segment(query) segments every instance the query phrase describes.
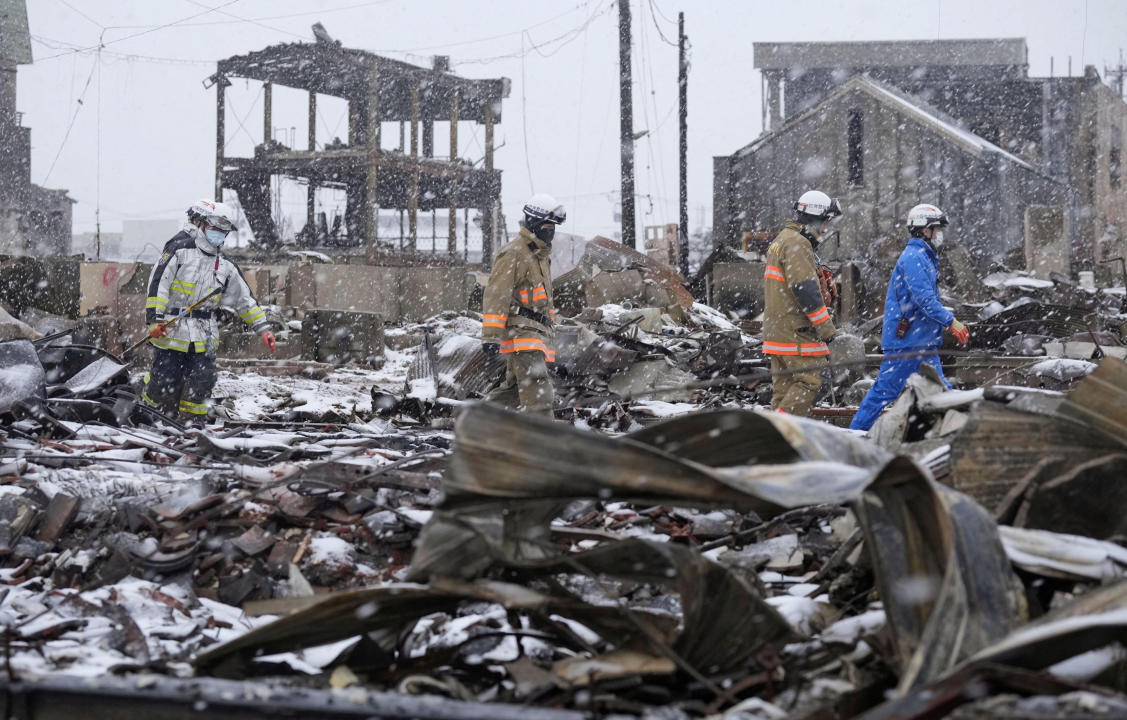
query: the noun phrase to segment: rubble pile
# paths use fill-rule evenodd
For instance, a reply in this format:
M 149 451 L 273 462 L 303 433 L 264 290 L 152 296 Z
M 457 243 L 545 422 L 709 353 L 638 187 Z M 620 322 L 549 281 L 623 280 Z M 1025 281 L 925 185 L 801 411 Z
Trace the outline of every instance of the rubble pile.
M 618 243 L 600 237 L 589 242 L 577 267 L 557 279 L 553 289 L 563 317 L 554 326 L 556 361 L 552 364 L 556 395 L 567 409 L 562 416 L 591 425 L 621 430 L 665 416 L 728 403 L 761 404 L 769 399 L 769 377 L 758 337 L 749 334 L 713 308 L 694 301 L 676 271 Z M 377 391 L 376 404 L 389 416 L 400 414 L 422 421 L 449 416 L 463 401 L 484 397 L 502 380 L 504 360 L 486 357 L 480 349 L 480 315 L 445 313 L 422 324 L 410 324 L 384 332 L 389 345 L 403 352 L 413 346 L 414 359 L 402 392 Z
M 1070 375 L 1053 391 L 1039 377 L 952 392 L 925 365 L 866 437 L 822 423 L 761 411 L 771 379 L 750 328 L 675 293 L 678 283 L 622 249 L 594 243 L 562 287 L 584 307 L 557 324 L 557 422 L 478 403 L 499 382 L 504 360 L 481 353 L 480 317 L 469 311 L 383 329 L 379 361 L 342 366 L 300 359 L 222 361 L 213 424 L 191 429 L 137 403 L 139 375 L 118 357 L 61 332 L 0 342 L 0 619 L 5 623 L 6 670 L 26 693 L 90 692 L 66 683 L 77 677 L 138 678 L 130 702 L 234 702 L 229 681 L 284 710 L 344 703 L 359 713 L 403 702 L 403 716 L 486 717 L 615 714 L 737 718 L 1030 716 L 1125 708 L 1118 634 L 1126 616 L 1123 476 L 1127 455 L 1127 365 L 1116 357 L 1120 317 L 1111 296 L 1004 281 L 998 294 L 1067 291 L 1082 299 L 1015 302 L 979 322 L 973 337 L 1014 350 L 1012 367 L 1051 362 Z M 835 342 L 837 387 L 864 371 L 863 341 Z M 1088 358 L 1052 357 L 1056 342 L 1066 352 L 1091 341 Z
M 1023 272 L 996 272 L 984 277 L 983 284 L 992 298 L 985 302 L 960 304 L 965 317 L 978 317 L 979 321 L 971 324 L 970 356 L 956 360 L 958 379 L 968 386 L 978 386 L 992 381 L 1066 391 L 1094 368 L 1102 357 L 1127 358 L 1127 292 L 1122 287 L 1100 288 L 1081 286 L 1054 272 L 1048 281 Z
M 1056 484 L 1085 473 L 1084 488 L 1115 482 L 1117 451 L 1127 440 L 1121 398 L 1105 398 L 1107 386 L 1127 394 L 1127 366 L 1109 359 L 1071 395 L 1018 389 L 984 395 L 918 392 L 917 403 L 946 394 L 972 417 L 941 455 L 902 443 L 901 454 L 824 424 L 763 412 L 728 410 L 688 414 L 614 437 L 476 404 L 462 411 L 443 478 L 444 497 L 422 532 L 404 582 L 337 594 L 196 656 L 199 672 L 249 673 L 262 654 L 303 657 L 307 649 L 352 639 L 354 645 L 321 670 L 329 678 L 342 672 L 362 685 L 437 693 L 450 697 L 637 714 L 663 709 L 687 716 L 766 717 L 970 717 L 1000 707 L 1121 706 L 1116 634 L 1123 617 L 1125 553 L 1120 545 L 1044 522 L 1047 504 L 1073 498 L 1057 515 L 1075 518 L 1089 506 Z M 1046 472 L 1046 455 L 1034 457 L 1039 477 L 993 507 L 985 505 L 991 487 L 961 461 L 973 441 L 988 447 L 975 420 L 1000 413 L 1017 426 L 1036 417 L 1054 422 L 1078 444 L 1101 445 L 1109 457 L 1096 469 L 1078 453 Z M 935 481 L 931 468 L 943 466 L 950 485 Z

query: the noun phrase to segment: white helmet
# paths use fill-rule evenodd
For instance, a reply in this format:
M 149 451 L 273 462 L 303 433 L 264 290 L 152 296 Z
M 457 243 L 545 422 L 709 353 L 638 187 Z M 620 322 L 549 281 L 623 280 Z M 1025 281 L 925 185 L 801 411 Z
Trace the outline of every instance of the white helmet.
M 907 225 L 909 229 L 922 229 L 937 225 L 946 227 L 949 223 L 946 214 L 936 206 L 928 204 L 919 204 L 910 210 L 907 217 Z
M 232 207 L 224 203 L 203 199 L 193 203 L 186 212 L 190 221 L 202 220 L 208 225 L 224 232 L 234 231 L 236 214 Z
M 524 204 L 523 211 L 527 226 L 533 231 L 546 222 L 551 222 L 557 225 L 563 224 L 566 218 L 566 212 L 563 206 L 551 196 L 545 193 L 536 193 Z
M 809 190 L 801 195 L 794 205 L 795 213 L 808 215 L 821 220 L 828 220 L 840 216 L 842 212 L 838 199 L 831 199 L 826 193 L 816 190 Z

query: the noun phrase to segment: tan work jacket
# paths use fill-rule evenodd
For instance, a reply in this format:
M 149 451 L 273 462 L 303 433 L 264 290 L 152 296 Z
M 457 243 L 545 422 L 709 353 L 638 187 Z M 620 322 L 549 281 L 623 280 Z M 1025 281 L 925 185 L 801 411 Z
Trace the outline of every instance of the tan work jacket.
M 767 249 L 765 274 L 765 306 L 763 326 L 763 353 L 769 355 L 806 356 L 829 355 L 829 349 L 824 341 L 836 331 L 824 302 L 819 283 L 812 241 L 803 234 L 804 226 L 794 221 L 789 221 Z
M 550 246 L 522 227 L 517 238 L 503 247 L 496 258 L 483 298 L 482 342 L 500 343 L 502 354 L 538 351 L 543 353 L 547 362 L 554 362 L 555 356 L 552 341 L 552 324 L 555 320 L 550 269 Z

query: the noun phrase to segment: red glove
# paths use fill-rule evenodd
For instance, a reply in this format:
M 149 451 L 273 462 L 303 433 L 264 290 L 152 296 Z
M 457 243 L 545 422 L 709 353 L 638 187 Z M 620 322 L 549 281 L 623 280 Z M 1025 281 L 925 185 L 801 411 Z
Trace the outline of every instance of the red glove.
M 969 342 L 970 333 L 963 323 L 954 318 L 949 328 L 953 335 L 960 344 L 965 345 Z
M 833 272 L 824 266 L 818 266 L 818 278 L 824 304 L 828 308 L 832 308 L 836 299 L 838 294 L 836 286 L 833 279 Z
M 270 350 L 273 354 L 275 351 L 276 341 L 274 335 L 269 330 L 262 332 L 261 336 L 264 343 Z
M 167 337 L 168 334 L 164 324 L 165 323 L 152 323 L 148 325 L 147 331 L 150 338 Z

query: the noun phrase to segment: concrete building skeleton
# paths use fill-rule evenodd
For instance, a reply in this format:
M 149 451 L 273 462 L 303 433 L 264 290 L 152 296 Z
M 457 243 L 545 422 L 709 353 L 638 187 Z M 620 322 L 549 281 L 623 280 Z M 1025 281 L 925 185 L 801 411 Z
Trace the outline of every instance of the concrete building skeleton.
M 61 256 L 68 252 L 71 241 L 73 201 L 64 190 L 50 190 L 31 183 L 30 142 L 30 128 L 22 127 L 22 113 L 17 111 L 17 66 L 33 62 L 25 0 L 0 0 L 0 254 L 24 256 Z
M 223 189 L 235 190 L 259 245 L 268 249 L 280 243 L 270 204 L 271 177 L 286 176 L 308 185 L 306 228 L 300 235 L 307 245 L 326 242 L 325 231 L 316 232 L 315 201 L 317 187 L 334 187 L 346 189 L 345 234 L 335 235 L 327 242 L 366 248 L 370 262 L 389 249 L 378 237 L 378 211 L 397 210 L 407 213 L 407 240 L 414 249 L 418 231 L 418 212 L 448 208 L 447 254 L 455 254 L 458 231 L 456 217 L 459 207 L 480 210 L 485 263 L 492 257 L 493 239 L 499 228 L 500 171 L 494 168 L 494 128 L 501 118 L 501 100 L 509 95 L 509 79 L 465 79 L 448 72 L 448 58 L 436 57 L 434 68 L 426 68 L 341 46 L 321 35 L 315 43 L 286 43 L 218 61 L 217 71 L 209 80 L 217 90 L 216 170 L 215 193 L 221 198 Z M 256 147 L 252 158 L 225 156 L 225 87 L 237 76 L 264 83 L 264 143 Z M 286 147 L 272 139 L 272 88 L 277 85 L 308 91 L 308 140 L 306 150 Z M 316 101 L 318 93 L 342 98 L 348 102 L 348 143 L 318 149 L 316 145 Z M 458 124 L 467 121 L 484 125 L 484 168 L 458 157 Z M 448 158 L 435 157 L 434 133 L 435 121 L 450 122 L 450 149 Z M 399 151 L 381 148 L 381 124 L 399 121 L 402 142 Z M 403 135 L 409 135 L 409 150 Z
M 848 212 L 841 226 L 840 249 L 826 248 L 830 256 L 872 270 L 871 280 L 882 286 L 881 275 L 896 257 L 904 240 L 903 217 L 919 201 L 936 202 L 952 216 L 952 238 L 968 253 L 951 264 L 966 273 L 982 273 L 997 265 L 1025 265 L 1045 277 L 1053 271 L 1071 274 L 1080 269 L 1111 270 L 1100 262 L 1123 253 L 1127 220 L 1127 188 L 1122 181 L 1123 136 L 1127 129 L 1127 104 L 1088 67 L 1082 77 L 1029 78 L 1025 40 L 1019 39 L 844 43 L 755 43 L 754 65 L 764 73 L 764 135 L 732 155 L 714 158 L 714 226 L 717 245 L 735 245 L 743 233 L 763 233 L 780 227 L 798 193 L 814 186 L 841 198 Z

